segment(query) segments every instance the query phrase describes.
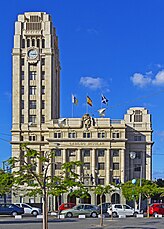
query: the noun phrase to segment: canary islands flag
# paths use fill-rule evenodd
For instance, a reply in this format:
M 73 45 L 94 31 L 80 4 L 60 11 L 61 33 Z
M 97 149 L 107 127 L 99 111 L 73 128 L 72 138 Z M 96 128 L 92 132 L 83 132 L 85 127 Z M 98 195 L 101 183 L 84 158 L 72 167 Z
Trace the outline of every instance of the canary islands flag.
M 72 93 L 72 103 L 76 105 L 78 104 L 78 100 Z

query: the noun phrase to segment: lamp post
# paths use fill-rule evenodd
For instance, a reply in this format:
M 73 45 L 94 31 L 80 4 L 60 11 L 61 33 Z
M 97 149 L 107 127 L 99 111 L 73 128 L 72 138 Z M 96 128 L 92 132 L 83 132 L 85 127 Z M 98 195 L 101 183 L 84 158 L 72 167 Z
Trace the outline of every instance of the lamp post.
M 141 161 L 140 170 L 140 188 L 142 185 L 142 170 L 143 170 L 142 166 L 142 162 Z M 130 152 L 130 157 L 133 161 L 136 157 L 136 152 Z M 139 193 L 139 213 L 141 210 L 141 193 Z M 134 180 L 134 179 L 133 178 L 133 180 Z

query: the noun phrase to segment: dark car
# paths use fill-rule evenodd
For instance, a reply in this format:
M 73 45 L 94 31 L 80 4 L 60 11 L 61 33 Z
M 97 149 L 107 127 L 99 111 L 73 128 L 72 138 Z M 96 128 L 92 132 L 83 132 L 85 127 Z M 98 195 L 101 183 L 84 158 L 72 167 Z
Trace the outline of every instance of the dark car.
M 15 205 L 16 204 L 0 204 L 0 215 L 14 215 L 12 216 L 24 214 L 24 209 Z
M 102 203 L 102 213 L 107 213 L 108 208 L 110 208 L 111 204 L 112 203 L 105 202 L 107 203 Z M 101 204 L 98 205 L 99 207 L 101 213 Z
M 150 215 L 154 215 L 154 216 L 158 214 L 164 215 L 164 203 L 154 203 L 150 205 L 149 209 L 149 213 Z

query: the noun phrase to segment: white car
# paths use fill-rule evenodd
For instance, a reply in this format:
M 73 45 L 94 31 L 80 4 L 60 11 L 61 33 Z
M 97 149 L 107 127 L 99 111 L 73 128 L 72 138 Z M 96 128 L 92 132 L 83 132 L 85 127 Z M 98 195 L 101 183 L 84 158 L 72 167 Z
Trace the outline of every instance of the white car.
M 120 215 L 132 216 L 136 216 L 139 212 L 140 211 L 133 209 L 135 208 L 131 208 L 129 205 L 123 204 L 112 204 L 110 208 L 109 207 L 107 211 L 111 217 L 111 215 L 114 217 L 116 217 Z
M 41 209 L 39 208 L 33 207 L 25 203 L 14 203 L 18 206 L 24 208 L 24 214 L 31 214 L 35 216 L 42 214 L 41 213 Z

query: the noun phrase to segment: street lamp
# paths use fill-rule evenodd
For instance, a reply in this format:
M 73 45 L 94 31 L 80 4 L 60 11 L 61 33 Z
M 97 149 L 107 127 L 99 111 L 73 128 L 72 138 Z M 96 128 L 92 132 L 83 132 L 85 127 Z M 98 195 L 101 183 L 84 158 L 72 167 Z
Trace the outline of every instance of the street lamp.
M 142 169 L 142 164 L 141 162 L 140 169 L 140 188 L 142 185 L 142 173 L 143 167 Z M 136 157 L 136 152 L 130 152 L 130 157 L 133 161 Z M 141 210 L 141 193 L 139 193 L 139 213 Z M 133 180 L 134 180 L 134 179 L 133 178 Z

